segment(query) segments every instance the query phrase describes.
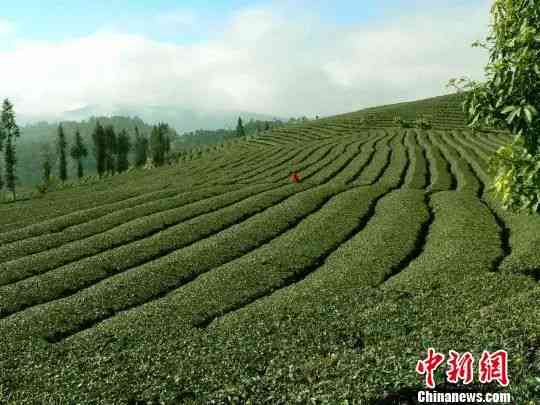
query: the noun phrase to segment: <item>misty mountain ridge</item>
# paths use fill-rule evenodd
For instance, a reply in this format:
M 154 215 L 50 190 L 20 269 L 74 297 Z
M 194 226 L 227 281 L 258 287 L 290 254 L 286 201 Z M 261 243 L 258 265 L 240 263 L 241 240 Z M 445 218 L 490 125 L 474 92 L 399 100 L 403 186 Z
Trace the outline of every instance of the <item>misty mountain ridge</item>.
M 155 124 L 159 122 L 166 122 L 180 134 L 201 129 L 214 130 L 223 128 L 230 129 L 235 128 L 239 115 L 245 121 L 253 120 L 270 121 L 284 118 L 276 116 L 243 111 L 227 110 L 196 110 L 164 105 L 153 105 L 138 107 L 117 105 L 113 106 L 99 105 L 88 105 L 64 111 L 56 115 L 36 116 L 18 115 L 18 121 L 23 125 L 32 125 L 38 123 L 56 123 L 64 121 L 85 121 L 93 117 L 106 117 L 119 116 L 135 118 L 136 117 L 149 124 Z

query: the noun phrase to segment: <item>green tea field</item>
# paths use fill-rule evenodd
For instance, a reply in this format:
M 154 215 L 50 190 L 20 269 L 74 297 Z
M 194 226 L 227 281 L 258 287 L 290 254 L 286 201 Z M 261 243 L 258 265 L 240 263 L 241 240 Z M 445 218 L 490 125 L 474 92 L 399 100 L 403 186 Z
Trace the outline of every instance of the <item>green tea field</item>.
M 445 354 L 471 352 L 478 360 L 483 351 L 507 350 L 509 386 L 481 385 L 475 375 L 474 390 L 510 392 L 514 404 L 540 404 L 540 216 L 505 212 L 490 191 L 489 158 L 511 138 L 500 131 L 468 131 L 458 103 L 443 97 L 420 102 L 381 107 L 280 128 L 201 158 L 151 170 L 134 171 L 0 207 L 0 403 L 25 404 L 412 404 L 425 379 L 414 370 L 430 346 Z M 421 113 L 433 123 L 433 129 L 401 128 L 391 122 L 395 114 L 411 120 Z M 434 373 L 438 387 L 445 382 L 444 367 Z M 287 175 L 298 170 L 302 182 L 292 184 Z

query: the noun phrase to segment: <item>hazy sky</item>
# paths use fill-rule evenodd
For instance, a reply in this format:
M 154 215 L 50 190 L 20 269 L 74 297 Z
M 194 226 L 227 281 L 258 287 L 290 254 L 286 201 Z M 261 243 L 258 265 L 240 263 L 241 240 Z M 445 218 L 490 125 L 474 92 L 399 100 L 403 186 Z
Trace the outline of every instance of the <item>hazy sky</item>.
M 487 58 L 486 52 L 469 46 L 472 41 L 485 38 L 488 31 L 490 0 L 449 1 L 425 0 L 343 0 L 257 1 L 191 0 L 187 1 L 155 0 L 62 1 L 26 0 L 18 2 L 5 2 L 0 10 L 0 98 L 11 97 L 19 114 L 44 116 L 89 105 L 134 107 L 146 105 L 163 105 L 204 110 L 229 109 L 288 116 L 342 113 L 368 106 L 444 94 L 448 78 L 465 75 L 481 79 Z

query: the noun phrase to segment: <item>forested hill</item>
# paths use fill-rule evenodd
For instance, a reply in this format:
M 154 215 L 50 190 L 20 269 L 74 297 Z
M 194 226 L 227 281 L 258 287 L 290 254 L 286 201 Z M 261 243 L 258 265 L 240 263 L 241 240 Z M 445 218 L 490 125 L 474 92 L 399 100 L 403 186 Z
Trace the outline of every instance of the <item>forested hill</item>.
M 96 170 L 96 165 L 93 153 L 93 143 L 91 135 L 98 121 L 104 126 L 112 125 L 117 133 L 125 129 L 133 140 L 135 126 L 139 129 L 140 133 L 148 138 L 153 127 L 138 117 L 114 116 L 112 117 L 93 117 L 83 121 L 39 122 L 21 127 L 21 136 L 17 144 L 17 152 L 18 158 L 17 173 L 20 186 L 31 187 L 40 183 L 42 174 L 42 164 L 44 160 L 44 155 L 49 155 L 50 159 L 53 164 L 53 175 L 57 175 L 57 163 L 56 149 L 58 126 L 61 123 L 66 134 L 69 150 L 74 140 L 75 133 L 78 128 L 89 153 L 84 160 L 84 165 L 88 174 L 93 174 Z M 197 146 L 221 143 L 237 137 L 238 129 L 197 130 L 180 135 L 169 126 L 171 141 L 175 150 L 189 150 Z M 243 124 L 244 132 L 248 136 L 258 135 L 266 131 L 284 126 L 287 123 L 295 123 L 308 121 L 306 117 L 292 118 L 286 121 L 276 119 L 263 121 L 251 119 Z M 75 173 L 76 169 L 74 161 L 69 160 L 68 173 Z
M 54 164 L 56 160 L 56 146 L 58 126 L 60 123 L 39 122 L 21 127 L 21 135 L 17 143 L 17 154 L 18 158 L 17 171 L 19 184 L 23 186 L 32 186 L 38 184 L 41 179 L 41 167 L 44 154 L 49 154 L 53 163 L 53 174 L 56 175 L 57 168 Z M 92 152 L 93 148 L 91 135 L 98 120 L 103 126 L 112 125 L 117 133 L 125 128 L 132 137 L 137 126 L 142 135 L 149 136 L 152 126 L 137 117 L 112 116 L 114 117 L 93 117 L 83 121 L 61 121 L 62 125 L 66 134 L 69 149 L 74 140 L 75 131 L 79 129 L 84 142 L 89 151 L 84 163 L 89 173 L 95 173 L 95 160 Z M 68 169 L 70 173 L 75 173 L 75 165 L 70 158 Z

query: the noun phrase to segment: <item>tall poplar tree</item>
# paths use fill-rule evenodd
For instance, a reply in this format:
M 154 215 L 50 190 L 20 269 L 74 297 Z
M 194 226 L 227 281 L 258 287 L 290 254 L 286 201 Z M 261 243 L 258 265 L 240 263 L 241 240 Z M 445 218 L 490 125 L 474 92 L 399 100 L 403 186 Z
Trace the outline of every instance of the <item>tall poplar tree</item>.
M 7 138 L 5 150 L 6 179 L 6 188 L 11 192 L 13 196 L 13 200 L 16 200 L 16 195 L 15 190 L 17 177 L 16 174 L 16 165 L 17 161 L 15 151 L 15 146 L 13 142 L 13 137 L 9 136 Z
M 67 143 L 65 135 L 62 124 L 58 125 L 58 135 L 57 144 L 59 159 L 59 177 L 62 182 L 66 181 L 68 177 L 67 168 L 67 154 L 66 150 L 67 146 Z
M 159 166 L 163 163 L 163 149 L 162 144 L 161 133 L 158 127 L 154 125 L 151 132 L 150 139 L 150 143 L 151 155 L 154 165 Z
M 168 154 L 170 150 L 170 145 L 169 128 L 166 123 L 160 123 L 156 126 L 153 126 L 151 135 L 150 140 L 150 147 L 152 154 L 152 159 L 155 165 L 160 166 L 164 164 L 167 159 Z
M 103 175 L 105 171 L 106 150 L 105 133 L 103 126 L 97 121 L 92 136 L 94 147 L 94 153 L 96 161 L 96 167 L 99 177 Z
M 44 156 L 42 166 L 42 176 L 43 184 L 46 185 L 50 183 L 51 177 L 51 172 L 52 168 L 51 167 L 51 163 L 48 157 L 49 156 Z
M 117 141 L 117 171 L 120 173 L 125 171 L 129 168 L 129 164 L 128 155 L 131 148 L 131 142 L 128 134 L 125 129 L 120 132 Z
M 239 117 L 236 129 L 236 135 L 237 137 L 241 137 L 245 136 L 245 132 L 243 124 L 241 117 Z
M 15 200 L 16 172 L 16 163 L 17 161 L 15 151 L 15 138 L 19 138 L 20 134 L 19 128 L 16 123 L 13 106 L 8 99 L 5 99 L 2 106 L 2 110 L 0 120 L 0 151 L 4 149 L 4 141 L 5 143 L 5 157 L 6 175 L 5 184 L 8 190 L 13 193 L 13 197 Z M 4 188 L 4 182 L 1 170 L 0 171 L 0 191 Z
M 114 174 L 116 170 L 117 148 L 117 138 L 115 128 L 111 125 L 106 126 L 104 131 L 105 139 L 105 171 L 109 174 Z
M 135 127 L 135 143 L 134 147 L 135 151 L 135 161 L 134 163 L 136 167 L 144 166 L 147 160 L 148 154 L 148 139 L 143 135 L 139 131 L 138 127 Z
M 83 159 L 88 156 L 88 152 L 86 147 L 84 144 L 79 130 L 77 128 L 75 135 L 75 142 L 71 149 L 70 154 L 73 159 L 77 162 L 77 175 L 80 180 L 84 175 Z
M 171 148 L 171 142 L 170 129 L 168 125 L 169 124 L 163 123 L 161 125 L 161 130 L 163 134 L 162 136 L 164 155 L 164 160 L 168 161 Z
M 48 186 L 51 181 L 51 177 L 53 169 L 53 162 L 55 159 L 50 151 L 50 147 L 48 143 L 44 143 L 41 147 L 41 156 L 42 166 L 41 164 L 42 172 L 42 182 L 43 186 Z

